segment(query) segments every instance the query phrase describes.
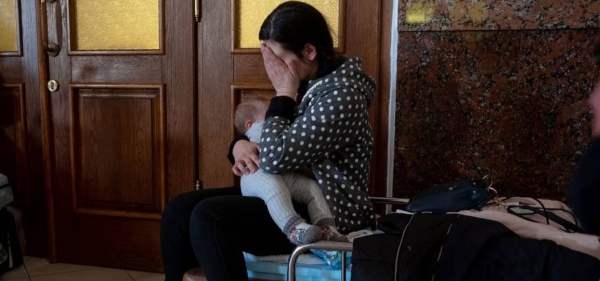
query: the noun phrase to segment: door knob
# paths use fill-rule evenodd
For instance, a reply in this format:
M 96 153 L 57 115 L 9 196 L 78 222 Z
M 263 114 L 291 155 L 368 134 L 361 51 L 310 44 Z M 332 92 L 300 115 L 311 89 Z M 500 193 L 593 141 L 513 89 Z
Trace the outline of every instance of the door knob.
M 47 85 L 48 89 L 50 92 L 54 92 L 58 90 L 59 86 L 59 83 L 55 80 L 52 80 L 48 81 Z

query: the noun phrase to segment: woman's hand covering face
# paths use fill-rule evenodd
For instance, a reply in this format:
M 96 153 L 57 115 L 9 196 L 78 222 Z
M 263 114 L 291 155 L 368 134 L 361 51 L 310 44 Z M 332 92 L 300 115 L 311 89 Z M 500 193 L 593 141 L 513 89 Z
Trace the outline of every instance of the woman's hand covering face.
M 295 59 L 291 58 L 285 61 L 276 55 L 270 47 L 263 43 L 261 46 L 261 51 L 265 67 L 269 78 L 275 89 L 277 96 L 287 96 L 295 99 L 298 88 L 300 84 L 300 78 L 297 71 L 297 62 Z

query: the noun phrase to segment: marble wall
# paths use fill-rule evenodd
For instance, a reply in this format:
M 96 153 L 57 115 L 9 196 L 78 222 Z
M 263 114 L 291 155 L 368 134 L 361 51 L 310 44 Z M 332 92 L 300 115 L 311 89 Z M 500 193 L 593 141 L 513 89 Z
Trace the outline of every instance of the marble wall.
M 489 0 L 484 1 L 470 0 L 406 1 L 400 0 L 396 124 L 394 174 L 394 196 L 406 197 L 432 185 L 465 178 L 476 178 L 491 174 L 500 193 L 564 199 L 573 169 L 579 155 L 590 139 L 591 110 L 587 103 L 587 97 L 600 77 L 600 70 L 593 56 L 594 46 L 600 37 L 600 0 L 536 0 L 523 1 Z

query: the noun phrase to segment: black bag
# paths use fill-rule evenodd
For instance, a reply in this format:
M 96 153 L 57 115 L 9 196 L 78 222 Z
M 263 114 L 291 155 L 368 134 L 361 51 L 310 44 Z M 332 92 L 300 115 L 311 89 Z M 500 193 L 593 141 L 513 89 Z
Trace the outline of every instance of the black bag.
M 438 185 L 424 191 L 411 198 L 406 208 L 409 212 L 429 212 L 438 213 L 457 212 L 462 210 L 479 209 L 485 205 L 492 197 L 488 191 L 489 188 L 486 183 L 485 178 L 478 180 L 464 180 Z
M 23 258 L 17 234 L 15 218 L 6 208 L 0 209 L 0 277 L 6 272 L 23 264 Z

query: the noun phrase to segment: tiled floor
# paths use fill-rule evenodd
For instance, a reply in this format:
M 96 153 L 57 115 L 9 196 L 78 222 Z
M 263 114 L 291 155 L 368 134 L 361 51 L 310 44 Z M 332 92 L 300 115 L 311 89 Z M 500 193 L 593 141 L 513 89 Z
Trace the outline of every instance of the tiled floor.
M 164 281 L 164 275 L 162 274 L 115 269 L 57 263 L 55 264 L 50 264 L 47 259 L 31 257 L 25 257 L 23 266 L 10 271 L 0 277 L 0 281 L 4 281 L 8 280 L 13 281 Z

